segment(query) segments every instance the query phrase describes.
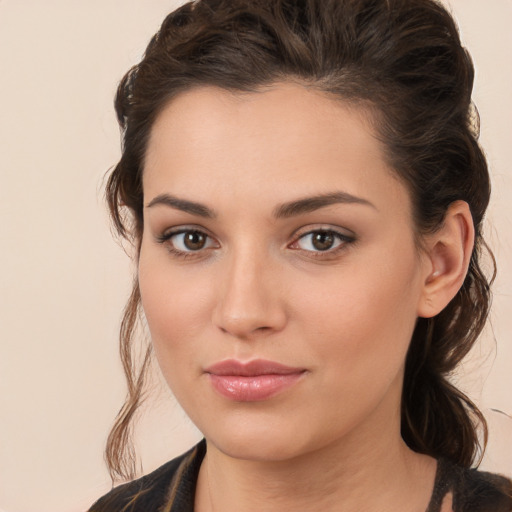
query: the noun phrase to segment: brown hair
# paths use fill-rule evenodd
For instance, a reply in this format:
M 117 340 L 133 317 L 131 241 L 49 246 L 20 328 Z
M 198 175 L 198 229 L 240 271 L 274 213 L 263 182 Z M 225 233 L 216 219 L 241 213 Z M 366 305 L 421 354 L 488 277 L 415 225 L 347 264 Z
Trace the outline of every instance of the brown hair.
M 169 15 L 149 44 L 142 60 L 126 74 L 119 85 L 115 105 L 123 136 L 123 156 L 109 177 L 106 193 L 113 222 L 119 233 L 139 246 L 143 227 L 143 203 L 142 178 L 147 140 L 156 117 L 170 100 L 184 90 L 204 85 L 213 85 L 235 91 L 251 91 L 280 80 L 295 80 L 349 102 L 363 102 L 376 112 L 377 128 L 391 164 L 410 191 L 414 208 L 415 224 L 419 235 L 438 229 L 450 204 L 458 199 L 468 202 L 473 217 L 476 239 L 467 276 L 458 294 L 442 312 L 432 319 L 418 319 L 407 356 L 402 401 L 402 437 L 413 450 L 469 467 L 479 451 L 477 424 L 482 424 L 485 442 L 487 429 L 483 416 L 471 400 L 449 382 L 448 377 L 472 347 L 487 318 L 490 300 L 489 281 L 482 272 L 479 261 L 484 244 L 481 228 L 490 193 L 489 175 L 483 154 L 478 144 L 471 99 L 474 72 L 470 57 L 460 42 L 457 29 L 451 15 L 435 0 L 200 0 L 187 3 Z M 134 456 L 130 439 L 130 424 L 141 398 L 151 350 L 149 345 L 141 365 L 133 357 L 133 337 L 141 301 L 136 280 L 120 332 L 121 353 L 128 384 L 128 395 L 107 442 L 106 458 L 113 476 L 133 477 Z

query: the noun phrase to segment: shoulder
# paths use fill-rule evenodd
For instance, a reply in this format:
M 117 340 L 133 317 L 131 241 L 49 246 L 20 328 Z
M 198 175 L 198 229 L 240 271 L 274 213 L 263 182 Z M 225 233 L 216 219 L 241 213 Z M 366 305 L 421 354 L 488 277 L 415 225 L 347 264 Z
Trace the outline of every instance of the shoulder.
M 87 512 L 146 512 L 159 509 L 174 499 L 173 494 L 179 493 L 184 486 L 190 487 L 188 499 L 193 500 L 193 491 L 195 487 L 195 480 L 194 475 L 189 475 L 188 482 L 185 474 L 193 466 L 198 468 L 202 459 L 204 449 L 201 442 L 189 451 L 163 465 L 151 473 L 140 478 L 114 488 L 108 493 L 95 502 Z
M 439 466 L 437 487 L 442 489 L 441 495 L 445 495 L 451 492 L 453 496 L 453 507 L 455 512 L 512 512 L 512 481 L 501 475 L 480 471 L 474 468 L 470 469 L 462 468 L 445 461 L 440 461 Z

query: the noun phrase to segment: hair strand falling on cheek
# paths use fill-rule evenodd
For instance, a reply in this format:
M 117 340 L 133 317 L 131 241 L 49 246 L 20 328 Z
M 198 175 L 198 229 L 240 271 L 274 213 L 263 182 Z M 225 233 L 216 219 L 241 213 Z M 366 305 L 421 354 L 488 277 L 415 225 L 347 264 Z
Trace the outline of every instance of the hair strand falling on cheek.
M 142 349 L 143 354 L 141 358 L 142 362 L 138 366 L 133 351 L 134 336 L 138 333 L 137 325 L 140 321 L 140 293 L 137 279 L 135 280 L 131 294 L 124 311 L 120 332 L 120 355 L 125 376 L 127 381 L 128 391 L 125 401 L 117 416 L 107 441 L 105 456 L 113 482 L 119 478 L 126 479 L 133 479 L 137 473 L 137 459 L 132 437 L 133 433 L 133 426 L 132 421 L 134 416 L 144 400 L 144 394 L 147 374 L 151 363 L 152 355 L 152 344 Z

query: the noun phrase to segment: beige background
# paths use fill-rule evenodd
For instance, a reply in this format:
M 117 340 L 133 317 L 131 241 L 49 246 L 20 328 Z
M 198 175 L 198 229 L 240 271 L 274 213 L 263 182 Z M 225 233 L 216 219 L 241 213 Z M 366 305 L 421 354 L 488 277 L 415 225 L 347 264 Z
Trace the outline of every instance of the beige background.
M 116 337 L 120 314 L 131 281 L 128 258 L 111 239 L 101 191 L 103 175 L 119 156 L 119 137 L 112 106 L 115 85 L 126 69 L 138 59 L 149 38 L 175 2 L 167 0 L 45 0 L 0 0 L 0 360 L 0 509 L 11 512 L 71 512 L 83 510 L 110 485 L 102 460 L 102 450 L 111 421 L 123 398 L 124 385 L 117 357 Z M 493 175 L 494 193 L 487 231 L 501 270 L 495 288 L 493 325 L 458 379 L 480 404 L 512 414 L 512 94 L 512 0 L 450 0 L 477 68 L 475 99 L 482 117 L 482 142 L 487 151 Z M 140 441 L 146 472 L 191 445 L 199 435 L 164 390 L 142 420 Z M 491 450 L 485 466 L 512 474 L 512 420 L 489 412 L 493 428 Z M 487 351 L 483 368 L 475 369 Z

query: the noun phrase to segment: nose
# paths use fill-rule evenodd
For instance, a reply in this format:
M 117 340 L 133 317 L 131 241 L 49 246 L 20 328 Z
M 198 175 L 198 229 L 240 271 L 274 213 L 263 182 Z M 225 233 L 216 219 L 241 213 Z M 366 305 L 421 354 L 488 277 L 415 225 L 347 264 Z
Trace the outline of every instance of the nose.
M 231 258 L 224 262 L 225 269 L 218 277 L 217 299 L 213 311 L 212 319 L 215 325 L 223 331 L 239 339 L 249 340 L 262 335 L 277 332 L 283 329 L 287 320 L 282 291 L 282 285 L 279 281 L 279 270 L 271 264 L 268 257 L 262 256 L 258 257 L 254 252 L 248 251 L 243 254 L 233 254 Z

